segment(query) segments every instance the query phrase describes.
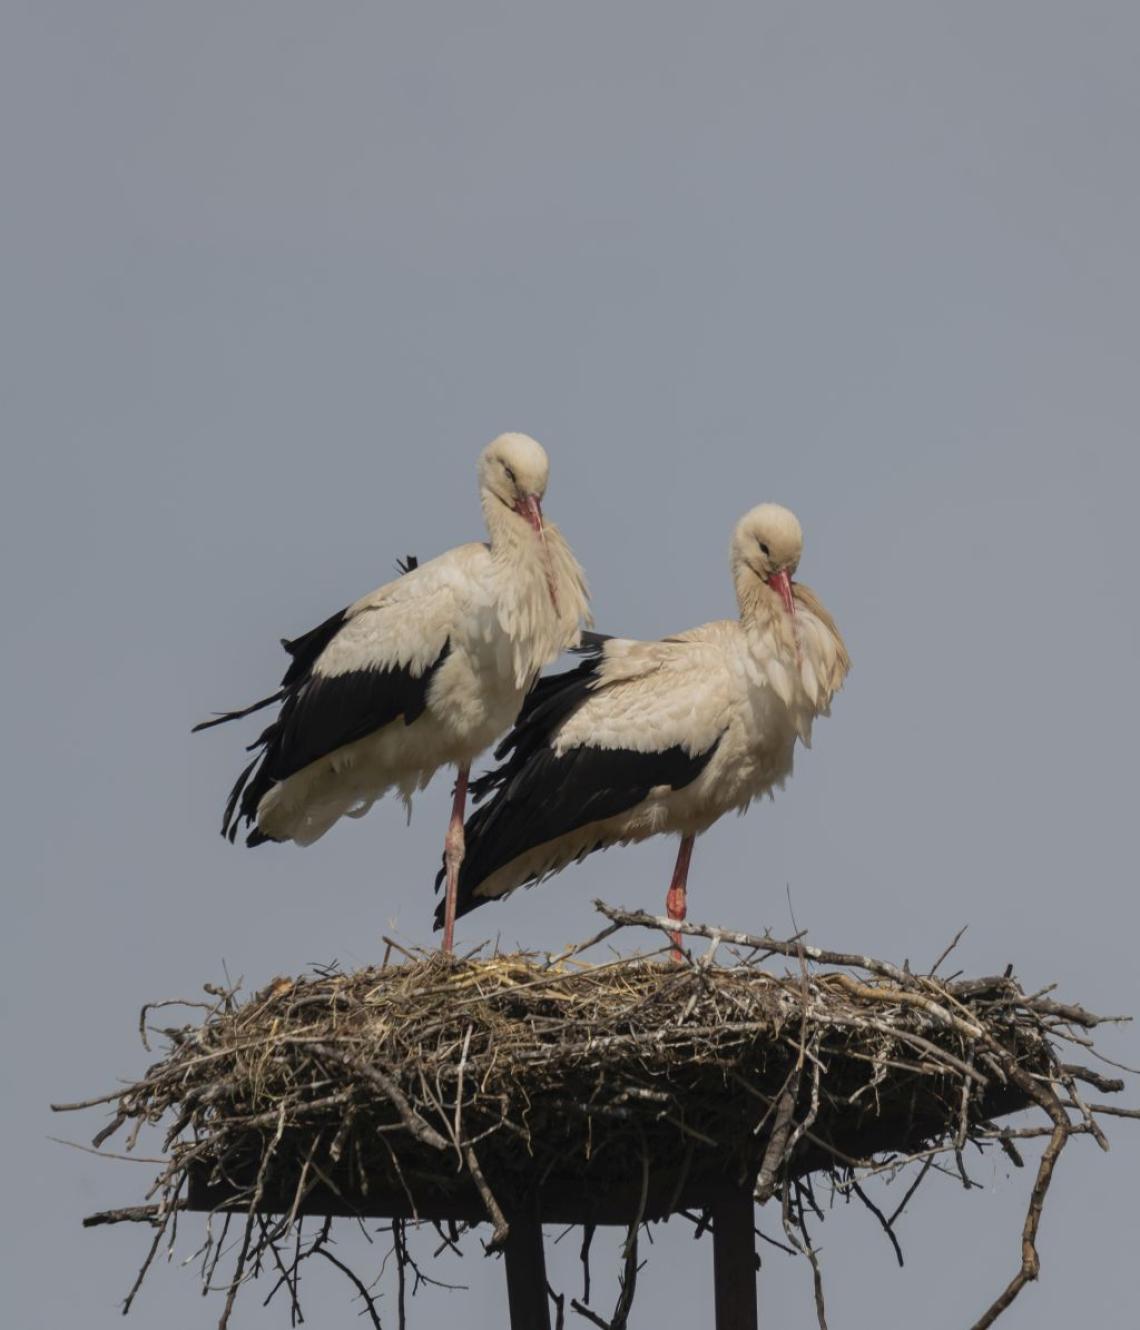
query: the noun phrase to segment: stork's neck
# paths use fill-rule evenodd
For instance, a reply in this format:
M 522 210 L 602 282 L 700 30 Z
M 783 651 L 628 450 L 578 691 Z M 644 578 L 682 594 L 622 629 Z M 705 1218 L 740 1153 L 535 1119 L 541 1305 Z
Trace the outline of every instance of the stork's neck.
M 792 585 L 796 608 L 794 621 L 777 593 L 754 576 L 736 576 L 741 625 L 754 668 L 786 704 L 805 743 L 809 741 L 812 717 L 828 710 L 831 697 L 842 685 L 850 662 L 843 641 L 834 621 L 810 589 L 799 582 Z
M 779 595 L 747 570 L 742 570 L 735 578 L 741 625 L 748 637 L 766 650 L 788 658 L 789 662 L 794 662 L 798 648 L 794 625 L 783 604 Z
M 517 686 L 528 687 L 541 668 L 579 640 L 580 621 L 589 620 L 586 589 L 581 569 L 556 526 L 545 524 L 545 544 L 526 520 L 485 490 L 481 497 L 494 569 L 496 612 L 501 627 L 512 641 Z
M 484 518 L 492 553 L 497 562 L 539 556 L 541 552 L 540 545 L 535 533 L 528 521 L 488 490 L 484 489 L 480 494 Z

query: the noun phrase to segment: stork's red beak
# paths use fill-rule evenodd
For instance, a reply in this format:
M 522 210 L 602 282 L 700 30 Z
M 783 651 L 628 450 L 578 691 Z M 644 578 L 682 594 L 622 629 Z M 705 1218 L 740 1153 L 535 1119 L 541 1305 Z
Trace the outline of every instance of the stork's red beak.
M 539 499 L 533 495 L 527 495 L 519 498 L 515 506 L 515 511 L 525 518 L 540 538 L 544 538 L 543 518 Z
M 525 518 L 531 526 L 541 542 L 546 566 L 546 578 L 551 601 L 556 614 L 561 613 L 549 549 L 547 545 L 544 525 L 540 502 L 536 495 L 527 495 L 519 498 L 515 506 L 515 511 Z
M 771 575 L 767 580 L 767 584 L 780 595 L 785 608 L 790 616 L 795 617 L 795 604 L 790 577 L 786 570 L 782 570 Z

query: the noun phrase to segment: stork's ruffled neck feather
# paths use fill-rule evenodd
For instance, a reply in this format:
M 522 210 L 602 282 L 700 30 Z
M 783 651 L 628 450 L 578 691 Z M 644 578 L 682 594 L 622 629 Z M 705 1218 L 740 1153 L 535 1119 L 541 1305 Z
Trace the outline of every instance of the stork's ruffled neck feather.
M 495 604 L 499 624 L 512 643 L 516 687 L 528 688 L 545 664 L 580 642 L 581 626 L 591 624 L 585 575 L 557 525 L 545 521 L 541 538 L 528 522 L 486 489 L 481 495 L 494 571 Z
M 741 627 L 748 647 L 748 672 L 755 685 L 771 688 L 793 715 L 798 733 L 805 744 L 810 744 L 812 722 L 817 715 L 828 713 L 832 697 L 842 685 L 850 666 L 850 658 L 834 620 L 811 589 L 798 581 L 791 584 L 796 609 L 794 616 L 788 614 L 776 592 L 755 578 L 737 580 Z

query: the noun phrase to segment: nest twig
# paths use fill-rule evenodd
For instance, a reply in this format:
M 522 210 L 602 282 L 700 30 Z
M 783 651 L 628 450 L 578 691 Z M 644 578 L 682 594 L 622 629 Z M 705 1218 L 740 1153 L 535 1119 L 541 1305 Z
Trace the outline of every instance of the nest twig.
M 231 1222 L 239 1224 L 221 1324 L 225 1327 L 239 1289 L 257 1274 L 271 1274 L 299 1317 L 298 1278 L 304 1260 L 322 1256 L 350 1278 L 375 1325 L 381 1324 L 371 1289 L 328 1249 L 333 1214 L 389 1218 L 398 1271 L 401 1326 L 408 1270 L 427 1280 L 408 1255 L 403 1226 L 408 1219 L 448 1224 L 442 1244 L 455 1245 L 457 1223 L 492 1222 L 492 1249 L 504 1243 L 513 1211 L 524 1204 L 550 1221 L 627 1224 L 622 1300 L 610 1324 L 624 1324 L 635 1285 L 639 1224 L 681 1211 L 699 1214 L 724 1187 L 748 1186 L 760 1202 L 777 1202 L 787 1242 L 811 1261 L 820 1323 L 825 1324 L 820 1268 L 808 1229 L 816 1176 L 866 1205 L 900 1254 L 894 1226 L 919 1181 L 949 1164 L 965 1178 L 964 1149 L 997 1143 L 1019 1165 L 1018 1140 L 1046 1138 L 1023 1226 L 1021 1262 L 1013 1279 L 974 1325 L 987 1328 L 1039 1270 L 1035 1238 L 1056 1158 L 1072 1135 L 1089 1134 L 1107 1149 L 1099 1115 L 1140 1113 L 1085 1101 L 1080 1084 L 1108 1094 L 1124 1082 L 1062 1059 L 1067 1042 L 1090 1048 L 1086 1032 L 1107 1019 L 1043 995 L 1026 994 L 1010 975 L 949 982 L 860 955 L 697 924 L 682 925 L 690 940 L 708 939 L 708 950 L 676 966 L 655 955 L 585 965 L 580 951 L 626 928 L 670 929 L 672 921 L 597 904 L 610 923 L 597 937 L 556 957 L 497 955 L 460 960 L 424 952 L 378 968 L 277 980 L 242 1003 L 234 990 L 210 987 L 201 1022 L 162 1029 L 167 1051 L 136 1085 L 68 1108 L 114 1105 L 112 1121 L 94 1138 L 96 1147 L 127 1127 L 129 1151 L 145 1125 L 165 1127 L 165 1164 L 150 1193 L 153 1202 L 90 1216 L 87 1225 L 143 1220 L 155 1228 L 153 1244 L 125 1307 L 184 1209 L 209 1212 L 201 1275 L 212 1286 Z M 911 1165 L 918 1176 L 889 1216 L 866 1195 L 865 1179 Z M 1030 1107 L 1045 1120 L 1009 1128 L 995 1119 Z M 587 1305 L 587 1295 L 571 1309 L 606 1325 Z M 316 1213 L 324 1221 L 302 1238 L 303 1219 Z M 779 974 L 769 966 L 774 955 L 794 962 Z

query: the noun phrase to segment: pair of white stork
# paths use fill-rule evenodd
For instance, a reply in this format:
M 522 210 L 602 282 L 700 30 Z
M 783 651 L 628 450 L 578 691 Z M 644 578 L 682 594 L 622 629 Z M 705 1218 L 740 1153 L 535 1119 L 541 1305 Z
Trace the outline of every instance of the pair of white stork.
M 809 744 L 812 724 L 842 684 L 850 662 L 835 622 L 809 587 L 793 579 L 803 550 L 800 523 L 788 509 L 765 502 L 744 515 L 733 530 L 730 559 L 740 618 L 716 621 L 652 642 L 583 633 L 590 620 L 585 576 L 560 531 L 542 515 L 550 465 L 542 446 L 526 435 L 511 433 L 496 438 L 478 458 L 479 489 L 489 540 L 459 546 L 389 582 L 295 640 L 282 642 L 292 659 L 278 692 L 252 706 L 206 721 L 200 730 L 279 703 L 277 715 L 251 747 L 257 754 L 238 778 L 225 809 L 222 833 L 233 841 L 243 820 L 251 847 L 270 841 L 315 842 L 343 816 L 359 817 L 391 789 L 407 801 L 444 765 L 458 770 L 444 854 L 445 897 L 435 915 L 450 953 L 456 916 L 548 876 L 593 851 L 667 832 L 682 838 L 666 902 L 670 919 L 685 918 L 687 877 L 694 838 L 725 814 L 780 786 L 791 772 L 796 740 Z M 471 785 L 478 808 L 464 824 L 470 767 L 508 729 L 494 756 L 498 765 Z M 568 649 L 587 657 L 576 668 L 540 679 L 541 670 Z

